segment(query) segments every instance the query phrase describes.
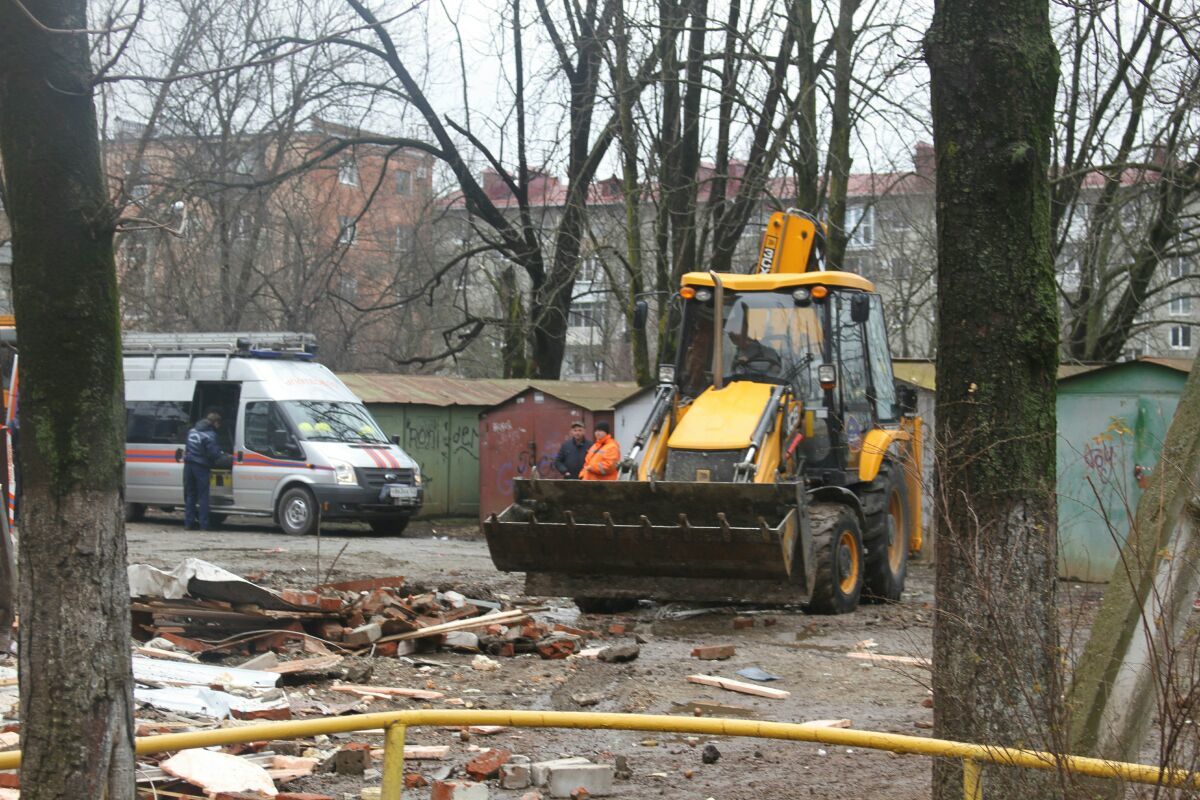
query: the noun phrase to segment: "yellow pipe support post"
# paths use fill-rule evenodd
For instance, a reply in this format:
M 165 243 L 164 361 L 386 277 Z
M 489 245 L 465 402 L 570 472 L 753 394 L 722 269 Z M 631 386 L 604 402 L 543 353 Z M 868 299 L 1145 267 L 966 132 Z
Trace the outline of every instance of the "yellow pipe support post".
M 971 759 L 963 759 L 962 763 L 963 769 L 963 794 L 964 800 L 983 800 L 981 768 L 979 763 Z
M 385 730 L 385 741 L 383 765 L 382 769 L 381 800 L 401 800 L 404 783 L 404 769 L 406 725 L 397 723 L 389 725 Z
M 831 728 L 800 724 L 714 718 L 695 718 L 654 715 L 606 713 L 492 710 L 412 710 L 248 725 L 239 727 L 141 737 L 136 740 L 136 753 L 145 754 L 268 740 L 305 738 L 323 734 L 387 729 L 391 726 L 441 726 L 494 725 L 530 728 L 647 731 L 761 738 L 810 742 L 964 760 L 1030 769 L 1055 770 L 1144 784 L 1200 789 L 1200 772 L 1021 749 L 860 730 Z M 0 752 L 0 770 L 16 769 L 20 763 L 20 751 Z

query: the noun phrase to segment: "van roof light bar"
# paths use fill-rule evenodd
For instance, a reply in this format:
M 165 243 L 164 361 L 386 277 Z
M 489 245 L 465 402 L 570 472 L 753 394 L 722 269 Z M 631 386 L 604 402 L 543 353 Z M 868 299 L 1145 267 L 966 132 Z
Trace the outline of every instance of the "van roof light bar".
M 189 333 L 152 333 L 130 332 L 121 336 L 124 355 L 233 355 L 270 358 L 314 358 L 317 351 L 316 337 L 310 333 L 239 332 Z

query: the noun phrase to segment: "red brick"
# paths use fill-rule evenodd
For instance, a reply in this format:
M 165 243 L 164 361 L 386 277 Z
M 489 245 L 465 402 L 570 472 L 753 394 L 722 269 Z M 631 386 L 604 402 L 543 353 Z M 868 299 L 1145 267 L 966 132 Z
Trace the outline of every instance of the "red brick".
M 319 590 L 327 590 L 357 592 L 386 588 L 398 589 L 404 586 L 405 580 L 404 576 L 385 577 L 322 584 L 316 588 Z
M 284 601 L 295 606 L 307 608 L 319 608 L 320 595 L 314 591 L 285 589 L 281 591 L 281 596 Z
M 0 788 L 20 789 L 19 772 L 0 772 Z
M 466 764 L 464 769 L 475 781 L 483 781 L 498 774 L 501 766 L 511 758 L 511 752 L 506 750 L 493 748 L 480 754 Z
M 732 626 L 735 629 L 742 629 L 754 627 L 754 619 L 750 617 L 738 616 L 733 619 Z
M 704 646 L 693 648 L 691 656 L 703 660 L 720 660 L 727 659 L 735 655 L 736 651 L 734 645 L 719 645 L 715 646 Z
M 496 650 L 495 655 L 499 657 L 515 657 L 515 646 L 510 642 L 506 642 L 498 647 Z
M 549 659 L 563 659 L 573 654 L 578 651 L 577 640 L 573 639 L 564 638 L 560 639 L 551 639 L 538 642 L 536 646 L 538 651 L 542 658 Z
M 460 790 L 465 789 L 469 789 L 477 786 L 480 784 L 466 781 L 435 781 L 433 784 L 430 800 L 458 800 Z
M 608 633 L 614 635 L 624 635 L 627 631 L 627 625 L 620 623 L 613 623 L 608 626 Z
M 276 795 L 276 800 L 334 800 L 334 798 L 328 795 L 311 793 L 282 792 Z
M 341 623 L 330 620 L 324 620 L 317 622 L 317 627 L 313 629 L 317 636 L 326 640 L 326 642 L 341 642 L 344 629 Z
M 336 596 L 327 596 L 323 595 L 319 597 L 318 604 L 318 610 L 334 612 L 339 611 L 343 608 L 344 604 L 341 598 Z
M 579 787 L 572 791 L 570 797 L 574 800 L 585 800 L 591 796 L 587 789 L 583 787 Z
M 410 773 L 405 775 L 404 782 L 405 788 L 412 789 L 428 786 L 428 782 L 423 776 L 417 773 Z
M 398 654 L 399 642 L 392 641 L 394 642 L 387 642 L 377 645 L 374 652 L 375 655 L 381 657 L 394 657 Z
M 234 718 L 244 720 L 290 720 L 292 716 L 290 707 L 281 707 L 279 708 L 263 709 L 251 711 L 240 711 L 235 709 L 231 712 Z

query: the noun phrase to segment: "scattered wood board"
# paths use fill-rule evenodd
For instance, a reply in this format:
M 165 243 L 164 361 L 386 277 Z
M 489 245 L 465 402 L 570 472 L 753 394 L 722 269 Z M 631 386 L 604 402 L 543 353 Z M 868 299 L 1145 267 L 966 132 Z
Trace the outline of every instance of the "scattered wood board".
M 911 665 L 931 669 L 932 665 L 929 659 L 920 657 L 902 656 L 863 652 L 848 652 L 845 656 L 858 659 L 875 662 L 885 662 Z
M 807 721 L 799 724 L 805 727 L 838 728 L 850 728 L 852 725 L 852 720 L 848 719 L 825 719 L 821 720 Z
M 757 716 L 757 711 L 753 708 L 702 701 L 690 701 L 682 703 L 676 701 L 672 706 L 682 712 L 695 716 L 749 718 Z
M 264 671 L 285 675 L 307 672 L 314 672 L 328 670 L 340 664 L 343 659 L 341 655 L 330 655 L 307 659 L 296 660 L 280 663 L 276 666 L 265 668 Z
M 791 696 L 789 691 L 745 683 L 730 679 L 715 676 L 697 675 L 689 675 L 686 680 L 692 683 L 720 688 L 725 690 L 763 697 L 771 699 L 784 699 Z
M 477 617 L 436 625 L 432 625 L 408 632 L 380 638 L 376 643 L 384 643 L 392 641 L 400 641 L 427 637 L 449 632 L 481 628 L 498 623 L 508 624 L 525 619 L 528 615 L 527 611 L 514 609 L 510 611 L 489 614 Z
M 450 746 L 414 745 L 406 745 L 404 749 L 404 760 L 443 760 L 449 757 Z M 383 758 L 383 749 L 372 749 L 372 758 Z
M 373 697 L 401 697 L 424 700 L 434 700 L 444 698 L 444 693 L 427 690 L 406 688 L 344 684 L 337 683 L 330 688 L 335 691 Z

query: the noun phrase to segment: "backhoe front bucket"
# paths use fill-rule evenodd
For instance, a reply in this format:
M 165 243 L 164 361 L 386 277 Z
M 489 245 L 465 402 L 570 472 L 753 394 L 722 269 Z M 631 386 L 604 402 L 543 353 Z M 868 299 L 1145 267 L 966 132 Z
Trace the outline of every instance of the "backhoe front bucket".
M 500 570 L 526 572 L 528 593 L 555 596 L 737 602 L 804 602 L 812 589 L 812 540 L 795 485 L 725 483 L 538 480 L 514 480 L 514 504 L 483 522 L 494 565 Z

